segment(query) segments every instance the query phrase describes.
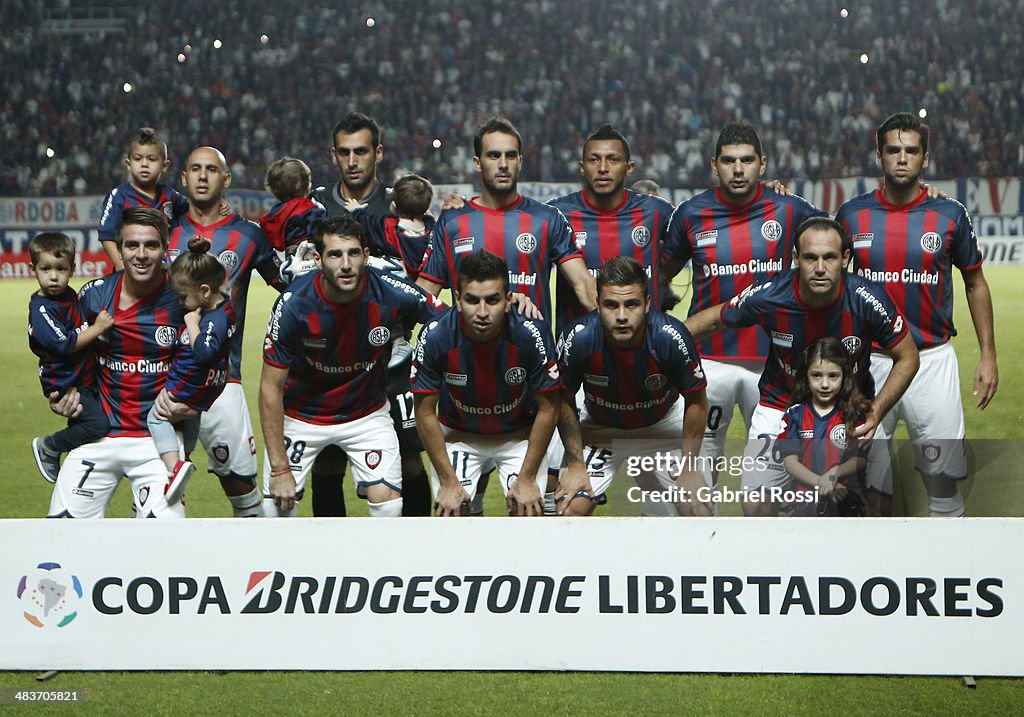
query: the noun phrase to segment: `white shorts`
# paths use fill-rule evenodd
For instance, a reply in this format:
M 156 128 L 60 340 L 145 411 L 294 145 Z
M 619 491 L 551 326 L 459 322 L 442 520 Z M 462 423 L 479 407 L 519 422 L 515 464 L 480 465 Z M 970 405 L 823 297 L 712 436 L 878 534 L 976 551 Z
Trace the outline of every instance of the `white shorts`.
M 920 352 L 920 367 L 909 388 L 883 419 L 875 434 L 876 439 L 891 439 L 900 419 L 904 420 L 914 450 L 916 468 L 924 475 L 961 479 L 966 477 L 967 465 L 964 441 L 965 425 L 960 387 L 958 362 L 953 346 L 948 343 Z M 871 450 L 868 473 L 868 482 L 871 489 L 887 495 L 892 494 L 892 476 L 887 464 L 888 453 L 883 457 L 878 450 Z M 877 392 L 887 379 L 893 364 L 892 359 L 881 353 L 872 353 L 870 368 Z M 884 440 L 879 440 L 876 445 L 884 445 Z
M 671 470 L 665 461 L 657 462 L 658 456 L 671 458 L 672 466 L 679 466 L 686 399 L 679 397 L 665 416 L 650 426 L 632 429 L 614 428 L 594 423 L 584 409 L 580 417 L 584 450 L 584 460 L 590 479 L 593 497 L 603 496 L 617 473 L 625 465 L 641 490 L 662 492 L 674 488 L 676 470 Z M 644 458 L 652 459 L 654 463 L 650 469 L 639 462 Z M 707 485 L 711 486 L 711 472 L 706 470 L 704 475 Z M 668 507 L 674 512 L 674 506 L 669 502 Z M 650 515 L 645 503 L 645 515 Z
M 784 411 L 759 404 L 752 416 L 743 458 L 744 471 L 741 484 L 744 491 L 749 491 L 765 488 L 779 487 L 785 488 L 791 479 L 783 467 L 782 458 L 776 451 L 776 441 L 784 426 Z
M 390 414 L 390 405 L 386 404 L 365 417 L 334 425 L 318 425 L 285 416 L 283 425 L 286 452 L 296 484 L 296 498 L 301 499 L 307 477 L 318 454 L 328 445 L 338 445 L 349 457 L 349 465 L 357 488 L 380 484 L 384 484 L 400 492 L 402 485 L 401 465 L 398 440 Z M 270 462 L 264 452 L 263 476 L 264 498 L 270 498 Z
M 228 382 L 223 392 L 201 417 L 199 438 L 208 457 L 209 471 L 221 477 L 230 477 L 254 481 L 257 474 L 253 428 L 243 389 L 240 383 Z
M 181 500 L 169 506 L 164 499 L 163 489 L 167 479 L 167 468 L 161 460 L 152 437 L 108 437 L 76 448 L 67 455 L 61 468 L 54 488 L 48 513 L 49 517 L 105 518 L 108 505 L 122 477 L 128 477 L 131 487 L 136 518 L 185 518 L 185 510 Z
M 529 441 L 526 434 L 516 435 L 484 435 L 451 429 L 442 424 L 448 457 L 460 483 L 471 499 L 476 495 L 481 476 L 497 468 L 501 481 L 502 489 L 506 498 L 517 479 L 528 450 Z M 435 467 L 431 462 L 430 469 L 431 486 L 435 499 L 440 487 L 440 481 Z M 541 494 L 546 491 L 547 475 L 542 466 L 537 471 L 536 481 Z
M 718 361 L 703 358 L 701 362 L 707 381 L 708 418 L 701 450 L 701 454 L 715 460 L 724 455 L 726 438 L 735 409 L 737 405 L 749 431 L 753 414 L 758 404 L 760 395 L 758 386 L 764 367 L 764 361 Z

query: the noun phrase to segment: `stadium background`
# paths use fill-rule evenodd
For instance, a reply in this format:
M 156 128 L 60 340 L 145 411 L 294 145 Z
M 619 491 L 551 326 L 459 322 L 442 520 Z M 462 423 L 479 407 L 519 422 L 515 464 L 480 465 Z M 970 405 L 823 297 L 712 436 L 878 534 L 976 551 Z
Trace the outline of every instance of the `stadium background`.
M 22 249 L 33 232 L 60 224 L 89 252 L 98 250 L 94 230 L 99 196 L 123 179 L 124 142 L 139 125 L 154 125 L 169 136 L 173 184 L 189 147 L 213 143 L 226 153 L 235 179 L 232 201 L 253 218 L 270 206 L 260 187 L 267 164 L 288 153 L 309 161 L 317 183 L 337 181 L 327 153 L 330 127 L 349 108 L 368 112 L 384 126 L 384 179 L 414 170 L 439 183 L 466 186 L 472 181 L 471 133 L 489 115 L 500 112 L 515 121 L 525 138 L 524 193 L 543 196 L 574 180 L 581 139 L 601 121 L 613 121 L 631 138 L 638 177 L 656 178 L 674 204 L 710 182 L 706 158 L 722 123 L 744 117 L 759 129 L 769 158 L 769 173 L 828 210 L 875 182 L 872 130 L 884 116 L 896 110 L 923 111 L 933 130 L 928 178 L 971 209 L 990 263 L 1002 373 L 1000 395 L 984 416 L 967 407 L 970 436 L 1007 440 L 993 461 L 1010 490 L 990 499 L 1001 515 L 1024 515 L 1011 458 L 1024 421 L 1015 357 L 1024 341 L 1012 320 L 1024 307 L 1018 267 L 991 264 L 1024 262 L 1021 175 L 1024 170 L 1019 28 L 1024 26 L 1024 6 L 997 2 L 755 2 L 739 7 L 722 2 L 527 2 L 511 7 L 445 2 L 316 3 L 271 7 L 234 0 L 211 6 L 190 1 L 143 6 L 117 0 L 93 2 L 13 0 L 0 7 L 5 78 L 0 87 L 0 130 L 4 138 L 0 174 L 0 277 L 24 276 Z M 1 349 L 9 372 L 3 393 L 11 422 L 0 457 L 5 517 L 37 516 L 45 509 L 48 490 L 33 470 L 26 442 L 54 426 L 35 385 L 32 356 L 20 338 Z M 855 693 L 863 689 L 901 701 L 881 683 L 833 678 L 716 678 L 710 707 L 757 705 L 800 711 L 800 699 L 772 702 L 807 686 Z M 672 693 L 689 678 L 663 685 L 656 676 L 521 676 L 537 692 L 602 689 Z M 7 334 L 23 335 L 23 308 L 32 283 L 22 280 L 0 284 L 0 295 L 10 307 L 1 325 Z M 973 369 L 976 350 L 960 287 L 956 288 L 962 369 Z M 224 514 L 223 499 L 209 485 L 191 500 L 192 515 Z M 100 690 L 133 690 L 162 676 L 98 676 Z M 902 681 L 918 694 L 905 710 L 947 693 L 931 681 Z M 517 680 L 487 674 L 465 678 L 482 691 L 513 689 Z M 259 339 L 270 294 L 252 302 L 250 337 Z M 328 692 L 352 690 L 354 682 L 341 675 L 303 703 L 312 709 Z M 399 691 L 420 692 L 435 676 L 390 676 Z M 535 705 L 570 712 L 577 701 L 554 697 Z M 442 706 L 426 699 L 405 711 L 438 711 Z M 24 685 L 24 676 L 7 674 L 0 685 Z M 963 697 L 953 692 L 936 703 L 949 707 Z M 246 677 L 232 677 L 232 690 L 245 690 Z M 258 360 L 245 371 L 252 389 Z M 477 709 L 497 705 L 490 694 Z

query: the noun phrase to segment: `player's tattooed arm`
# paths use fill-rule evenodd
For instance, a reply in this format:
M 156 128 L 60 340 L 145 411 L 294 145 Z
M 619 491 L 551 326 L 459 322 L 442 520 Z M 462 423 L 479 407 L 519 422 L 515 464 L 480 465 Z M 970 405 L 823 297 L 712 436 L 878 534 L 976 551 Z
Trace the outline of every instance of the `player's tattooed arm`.
M 974 373 L 973 388 L 973 395 L 978 397 L 977 407 L 983 410 L 995 396 L 998 386 L 998 371 L 994 333 L 993 309 L 990 289 L 982 269 L 978 268 L 962 272 L 968 304 L 980 349 L 980 358 Z
M 268 461 L 270 465 L 270 492 L 274 502 L 281 511 L 290 511 L 295 505 L 296 484 L 285 447 L 284 429 L 283 389 L 288 373 L 288 369 L 263 363 L 259 393 L 259 406 L 260 420 Z
M 530 319 L 537 319 L 544 320 L 544 317 L 539 309 L 527 295 L 517 292 L 511 292 L 511 303 L 518 313 Z
M 688 498 L 676 505 L 681 516 L 712 516 L 712 505 L 698 499 L 700 489 L 707 487 L 702 473 L 696 469 L 697 461 L 700 451 L 707 419 L 708 405 L 706 393 L 704 388 L 684 394 L 682 398 L 685 402 L 683 423 L 682 450 L 683 468 L 677 477 L 677 484 L 681 489 L 680 494 Z
M 864 423 L 856 428 L 854 433 L 862 448 L 868 446 L 881 420 L 908 388 L 918 370 L 920 361 L 918 351 L 911 335 L 908 331 L 905 336 L 894 346 L 886 352 L 893 358 L 893 365 L 889 375 L 878 391 L 865 418 Z
M 578 514 L 577 508 L 585 508 L 584 513 L 588 513 L 593 504 L 582 506 L 573 506 L 573 501 L 577 499 L 586 500 L 580 493 L 592 494 L 592 486 L 582 457 L 583 447 L 581 429 L 578 416 L 574 407 L 575 397 L 563 389 L 559 407 L 558 431 L 564 448 L 564 469 L 560 473 L 555 495 L 558 515 L 571 514 Z
M 543 498 L 536 479 L 558 420 L 558 391 L 547 391 L 533 393 L 538 407 L 528 439 L 528 447 L 516 482 L 511 486 L 509 494 L 509 510 L 520 516 L 543 516 Z
M 425 450 L 438 476 L 440 484 L 435 505 L 435 514 L 440 517 L 456 517 L 461 515 L 464 503 L 467 507 L 470 497 L 459 481 L 447 452 L 444 436 L 436 412 L 439 394 L 414 393 L 414 399 L 416 426 Z
M 558 270 L 571 285 L 578 299 L 587 311 L 594 311 L 597 307 L 597 294 L 595 278 L 589 272 L 583 259 L 578 256 L 558 264 Z

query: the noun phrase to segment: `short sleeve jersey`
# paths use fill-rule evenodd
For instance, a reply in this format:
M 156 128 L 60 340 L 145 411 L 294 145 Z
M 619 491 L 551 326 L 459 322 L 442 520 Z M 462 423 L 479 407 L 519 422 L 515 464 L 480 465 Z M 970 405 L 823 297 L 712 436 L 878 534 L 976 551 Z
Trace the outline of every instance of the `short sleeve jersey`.
M 836 218 L 844 227 L 852 240 L 854 271 L 861 276 L 883 284 L 897 306 L 905 315 L 915 342 L 920 349 L 941 345 L 957 334 L 953 320 L 953 293 L 952 266 L 968 271 L 982 265 L 982 257 L 968 212 L 962 204 L 950 198 L 929 199 L 924 189 L 910 204 L 898 207 L 887 203 L 879 189 L 851 199 L 840 207 Z
M 230 361 L 231 373 L 229 381 L 241 381 L 240 371 L 246 306 L 250 280 L 253 270 L 257 270 L 269 284 L 280 290 L 284 286 L 279 276 L 280 260 L 267 240 L 262 229 L 255 223 L 235 214 L 224 218 L 211 225 L 198 225 L 185 214 L 171 228 L 168 257 L 171 262 L 181 253 L 188 251 L 188 242 L 194 236 L 201 236 L 211 241 L 210 252 L 217 257 L 227 271 L 228 289 L 237 320 L 237 329 L 233 335 Z
M 202 314 L 199 324 L 199 332 L 194 346 L 190 345 L 188 331 L 184 327 L 180 332 L 176 351 L 169 370 L 166 386 L 168 393 L 176 400 L 198 411 L 207 411 L 222 391 L 228 379 L 231 339 L 236 327 L 236 318 L 230 300 L 225 300 L 219 306 Z
M 636 347 L 618 348 L 608 343 L 597 311 L 582 316 L 566 336 L 561 350 L 560 365 L 566 389 L 573 394 L 583 386 L 585 406 L 590 417 L 599 425 L 627 429 L 651 426 L 667 414 L 680 395 L 698 391 L 706 387 L 706 381 L 692 336 L 680 320 L 659 311 L 652 310 L 647 314 L 643 337 Z
M 625 196 L 619 206 L 607 211 L 596 208 L 587 201 L 585 192 L 579 191 L 553 199 L 547 202 L 563 212 L 570 224 L 576 244 L 583 256 L 588 270 L 593 276 L 607 260 L 615 256 L 627 256 L 636 260 L 647 271 L 653 306 L 660 306 L 659 255 L 666 233 L 669 218 L 673 210 L 669 202 L 659 197 L 625 190 Z M 570 329 L 577 318 L 587 313 L 569 282 L 560 275 L 556 277 L 556 333 L 562 337 Z
M 493 209 L 480 205 L 475 197 L 460 208 L 444 210 L 433 228 L 420 272 L 422 277 L 446 287 L 454 285 L 461 259 L 471 253 L 485 249 L 503 259 L 508 266 L 511 291 L 525 294 L 539 307 L 544 318 L 551 317 L 550 273 L 553 266 L 581 255 L 574 242 L 569 224 L 558 209 L 520 195 L 516 200 L 504 207 Z
M 558 390 L 561 386 L 550 330 L 542 321 L 526 319 L 513 310 L 507 313 L 502 331 L 488 342 L 475 342 L 466 334 L 461 314 L 453 306 L 443 317 L 426 325 L 419 338 L 410 375 L 411 391 L 415 394 L 438 394 L 438 417 L 441 423 L 451 428 L 478 434 L 497 435 L 521 430 L 532 425 L 537 408 L 534 394 Z
M 769 354 L 759 383 L 760 401 L 763 405 L 783 411 L 789 406 L 793 381 L 803 349 L 818 338 L 828 336 L 839 337 L 854 360 L 855 372 L 863 394 L 868 397 L 874 397 L 874 387 L 868 367 L 872 342 L 888 349 L 896 345 L 908 332 L 903 317 L 881 285 L 851 274 L 844 274 L 839 296 L 831 305 L 821 308 L 810 308 L 800 298 L 797 270 L 787 270 L 763 283 L 752 286 L 723 306 L 721 316 L 727 327 L 760 326 L 770 338 Z
M 837 406 L 825 415 L 820 415 L 810 403 L 794 405 L 787 410 L 783 418 L 783 429 L 779 436 L 777 446 L 783 455 L 797 455 L 801 464 L 821 476 L 828 470 L 854 457 L 866 457 L 865 452 L 857 447 L 857 442 L 847 435 L 844 418 Z M 798 489 L 806 489 L 802 484 L 796 482 Z
M 101 401 L 110 424 L 110 436 L 149 436 L 146 417 L 157 395 L 164 386 L 180 328 L 183 324 L 184 307 L 166 279 L 154 292 L 125 309 L 118 308 L 123 282 L 123 271 L 90 282 L 79 292 L 84 321 L 92 323 L 99 312 L 104 309 L 114 316 L 114 325 L 94 342 L 98 371 Z
M 284 389 L 284 410 L 286 415 L 310 423 L 325 425 L 349 422 L 370 414 L 386 403 L 386 374 L 393 336 L 440 316 L 445 305 L 418 288 L 367 266 L 362 292 L 358 300 L 345 304 L 331 303 L 324 293 L 322 272 L 313 272 L 299 277 L 277 300 L 273 308 L 264 344 L 264 363 L 289 370 Z
M 155 187 L 155 193 L 152 197 L 138 190 L 129 182 L 124 182 L 113 189 L 104 197 L 98 231 L 100 241 L 115 241 L 115 232 L 125 210 L 136 207 L 148 207 L 161 211 L 170 222 L 188 211 L 188 198 L 168 185 L 158 183 Z
M 71 387 L 80 388 L 93 385 L 95 362 L 91 349 L 77 350 L 78 333 L 88 326 L 82 316 L 78 295 L 69 287 L 59 296 L 53 298 L 33 293 L 29 303 L 29 321 L 28 328 L 30 349 L 39 359 L 39 376 L 44 397 L 55 391 L 62 395 Z
M 665 256 L 683 262 L 692 260 L 692 296 L 689 314 L 720 304 L 753 284 L 760 283 L 790 267 L 796 230 L 806 218 L 827 215 L 797 195 L 784 196 L 762 185 L 752 201 L 742 206 L 729 204 L 719 188 L 711 188 L 680 204 L 672 214 L 664 249 Z M 763 360 L 768 354 L 768 338 L 754 327 L 720 332 L 702 341 L 699 346 L 702 357 L 717 360 Z

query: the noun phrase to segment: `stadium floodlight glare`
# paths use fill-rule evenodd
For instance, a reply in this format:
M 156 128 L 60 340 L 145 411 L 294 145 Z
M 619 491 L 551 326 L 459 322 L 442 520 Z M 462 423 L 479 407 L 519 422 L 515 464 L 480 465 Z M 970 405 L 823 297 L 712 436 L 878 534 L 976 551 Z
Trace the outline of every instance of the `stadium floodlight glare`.
M 190 44 L 186 44 L 183 49 L 185 53 L 189 53 L 192 49 L 192 45 Z
M 220 49 L 221 48 L 223 44 L 221 40 L 219 39 L 215 39 L 213 43 L 213 47 L 216 49 Z
M 52 158 L 55 156 L 55 152 L 53 148 L 51 147 L 47 147 L 45 151 L 45 154 L 47 158 Z
M 184 63 L 186 60 L 186 55 L 183 53 L 179 53 L 177 56 L 177 61 L 180 63 Z
M 840 16 L 843 18 L 847 18 L 849 14 L 849 12 L 846 8 L 842 8 L 840 11 Z
M 266 45 L 269 41 L 269 36 L 263 33 L 260 37 L 260 43 Z
M 867 64 L 869 60 L 869 56 L 865 53 L 860 55 L 860 62 L 863 64 Z
M 375 19 L 372 17 L 368 17 L 366 21 L 366 27 L 371 28 L 375 26 Z
M 127 82 L 125 82 L 122 87 L 122 88 L 125 93 L 129 93 L 132 91 L 133 87 L 131 83 Z
M 926 108 L 921 108 L 918 113 L 919 117 L 923 119 L 927 117 L 928 112 Z
M 442 145 L 442 143 L 440 139 L 439 138 L 435 138 L 432 143 L 432 146 L 436 149 L 440 149 Z

